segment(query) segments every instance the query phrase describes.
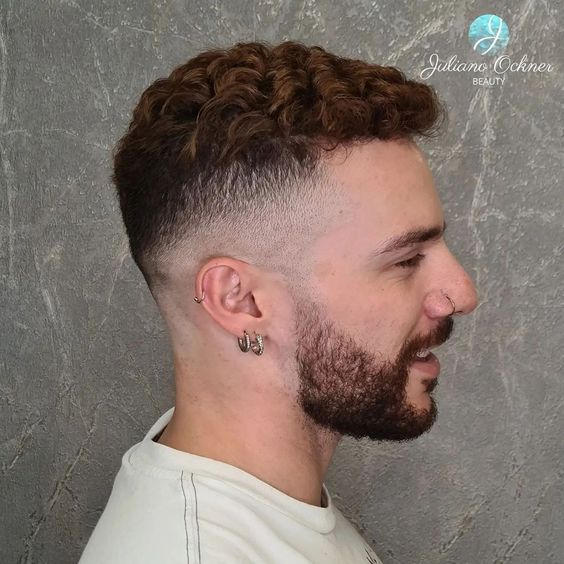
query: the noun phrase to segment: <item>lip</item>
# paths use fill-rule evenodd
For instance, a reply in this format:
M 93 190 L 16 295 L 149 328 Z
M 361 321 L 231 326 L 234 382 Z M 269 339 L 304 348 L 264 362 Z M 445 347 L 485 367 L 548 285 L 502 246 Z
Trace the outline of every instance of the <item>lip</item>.
M 415 369 L 422 372 L 434 377 L 438 376 L 440 372 L 440 363 L 438 358 L 432 353 L 430 353 L 430 359 L 424 362 L 415 360 L 410 365 Z

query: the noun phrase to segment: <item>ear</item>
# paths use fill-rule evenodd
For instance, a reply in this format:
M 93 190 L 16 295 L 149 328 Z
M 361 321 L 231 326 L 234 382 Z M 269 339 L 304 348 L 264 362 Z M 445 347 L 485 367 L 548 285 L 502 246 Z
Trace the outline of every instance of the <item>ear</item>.
M 253 329 L 259 332 L 253 325 L 254 318 L 261 318 L 261 312 L 255 301 L 253 293 L 256 289 L 256 284 L 259 280 L 251 266 L 246 262 L 228 257 L 215 257 L 201 268 L 196 278 L 196 287 L 195 296 L 206 296 L 199 304 L 220 326 L 230 333 L 237 336 L 242 335 L 244 329 L 251 333 Z

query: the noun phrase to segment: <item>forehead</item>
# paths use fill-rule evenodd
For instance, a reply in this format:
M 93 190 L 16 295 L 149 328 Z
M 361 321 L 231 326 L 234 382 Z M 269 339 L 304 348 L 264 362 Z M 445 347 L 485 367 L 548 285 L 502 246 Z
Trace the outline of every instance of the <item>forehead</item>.
M 338 210 L 338 223 L 364 231 L 369 228 L 374 242 L 374 237 L 384 238 L 395 235 L 398 231 L 438 224 L 442 224 L 442 210 L 432 175 L 424 156 L 413 142 L 401 141 L 383 141 L 377 140 L 356 147 L 349 152 L 345 160 L 344 154 L 336 155 L 326 163 L 331 176 L 339 186 L 342 197 Z

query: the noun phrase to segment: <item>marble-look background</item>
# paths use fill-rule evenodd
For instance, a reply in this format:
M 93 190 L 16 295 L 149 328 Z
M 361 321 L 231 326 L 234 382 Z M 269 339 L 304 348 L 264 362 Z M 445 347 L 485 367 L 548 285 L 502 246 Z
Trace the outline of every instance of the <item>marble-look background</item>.
M 397 66 L 416 79 L 434 51 L 443 59 L 477 60 L 465 36 L 471 20 L 485 12 L 500 15 L 510 27 L 509 56 L 554 64 L 552 73 L 512 73 L 501 86 L 473 86 L 472 73 L 438 72 L 427 81 L 435 85 L 450 109 L 450 126 L 441 139 L 425 144 L 449 224 L 447 240 L 478 285 L 481 304 L 471 316 L 456 319 L 454 335 L 440 357 L 444 369 L 436 393 L 440 416 L 430 433 L 409 444 L 381 444 L 343 439 L 326 480 L 338 506 L 358 527 L 385 563 L 562 563 L 564 559 L 564 468 L 563 239 L 563 26 L 561 4 L 556 0 L 516 0 L 512 2 L 386 1 L 351 0 L 343 5 L 326 0 L 241 1 L 2 0 L 0 11 L 0 298 L 2 303 L 0 410 L 0 560 L 4 563 L 75 563 L 105 504 L 122 455 L 173 402 L 171 363 L 164 325 L 141 276 L 132 262 L 109 179 L 111 148 L 127 125 L 133 105 L 146 85 L 202 50 L 255 38 L 277 43 L 288 38 L 321 45 L 339 54 Z

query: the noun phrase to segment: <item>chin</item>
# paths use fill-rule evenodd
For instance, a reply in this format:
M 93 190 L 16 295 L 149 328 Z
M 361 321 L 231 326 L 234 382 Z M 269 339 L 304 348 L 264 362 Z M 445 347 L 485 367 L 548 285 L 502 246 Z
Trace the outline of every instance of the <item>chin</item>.
M 408 398 L 408 400 L 413 407 L 419 410 L 423 410 L 428 411 L 431 409 L 432 404 L 432 400 L 428 392 L 424 392 L 415 398 L 411 399 Z

